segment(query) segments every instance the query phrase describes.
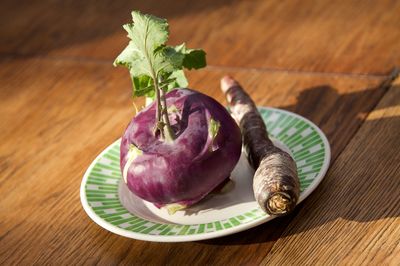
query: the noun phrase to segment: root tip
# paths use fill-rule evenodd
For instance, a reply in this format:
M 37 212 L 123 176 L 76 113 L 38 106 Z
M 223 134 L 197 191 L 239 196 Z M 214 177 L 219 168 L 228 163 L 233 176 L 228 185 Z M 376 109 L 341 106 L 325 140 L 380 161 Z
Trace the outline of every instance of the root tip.
M 272 215 L 284 215 L 289 213 L 295 208 L 297 201 L 297 199 L 293 197 L 289 194 L 282 192 L 277 192 L 270 196 L 265 207 L 267 212 L 268 213 Z
M 237 81 L 234 80 L 231 76 L 227 75 L 225 75 L 221 80 L 221 88 L 224 93 L 225 93 L 233 86 L 238 85 Z

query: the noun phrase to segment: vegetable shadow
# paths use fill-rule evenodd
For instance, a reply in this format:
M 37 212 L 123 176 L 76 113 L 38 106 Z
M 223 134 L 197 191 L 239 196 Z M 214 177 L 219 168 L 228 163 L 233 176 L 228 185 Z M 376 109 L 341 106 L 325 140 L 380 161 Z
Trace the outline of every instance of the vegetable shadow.
M 9 53 L 15 56 L 31 56 L 50 53 L 52 50 L 70 47 L 76 45 L 95 41 L 119 33 L 121 37 L 126 35 L 121 26 L 131 21 L 130 12 L 136 10 L 168 19 L 183 16 L 202 13 L 206 16 L 208 10 L 215 10 L 222 6 L 228 5 L 239 0 L 230 0 L 216 1 L 212 0 L 196 1 L 185 0 L 175 1 L 170 0 L 164 1 L 153 0 L 139 1 L 126 0 L 116 1 L 109 0 L 101 1 L 90 0 L 80 1 L 67 0 L 63 1 L 44 0 L 39 2 L 4 0 L 0 9 L 0 23 L 1 27 L 0 42 L 0 49 L 3 54 Z M 123 46 L 118 47 L 119 52 L 128 41 L 124 36 Z M 116 42 L 121 40 L 116 37 Z
M 387 171 L 383 174 L 384 170 L 383 166 L 379 166 L 385 159 L 395 163 L 400 161 L 397 148 L 399 144 L 398 137 L 394 131 L 391 137 L 386 134 L 384 140 L 395 145 L 388 155 L 386 149 L 379 149 L 379 143 L 366 141 L 365 145 L 371 145 L 368 150 L 372 149 L 377 154 L 362 153 L 354 151 L 357 156 L 352 163 L 358 165 L 357 171 L 350 171 L 347 160 L 343 159 L 337 160 L 344 149 L 349 144 L 361 126 L 371 128 L 382 128 L 382 123 L 396 125 L 399 133 L 400 129 L 400 117 L 396 116 L 365 120 L 367 114 L 372 111 L 381 113 L 384 109 L 399 106 L 400 90 L 400 85 L 393 85 L 391 90 L 395 90 L 397 97 L 376 108 L 379 102 L 388 90 L 396 75 L 391 75 L 377 87 L 346 94 L 339 94 L 337 90 L 329 85 L 324 85 L 308 88 L 301 92 L 297 99 L 297 104 L 279 107 L 299 114 L 309 119 L 319 126 L 326 135 L 331 145 L 332 155 L 329 169 L 323 180 L 312 194 L 299 205 L 292 214 L 278 218 L 249 230 L 217 239 L 206 240 L 200 242 L 210 245 L 237 245 L 274 242 L 278 239 L 314 229 L 339 219 L 364 223 L 400 216 L 400 209 L 395 207 L 400 205 L 400 182 L 399 169 L 395 170 L 392 165 L 392 172 Z M 371 160 L 375 160 L 376 167 L 371 167 Z M 342 176 L 343 170 L 350 173 L 346 176 Z
M 220 191 L 212 192 L 198 203 L 184 210 L 185 216 L 196 215 L 200 213 L 204 214 L 216 210 L 227 209 L 233 212 L 236 206 L 250 203 L 256 201 L 255 200 L 252 188 L 252 176 L 254 175 L 254 171 L 249 164 L 243 151 L 240 158 L 235 168 L 231 174 L 229 183 Z

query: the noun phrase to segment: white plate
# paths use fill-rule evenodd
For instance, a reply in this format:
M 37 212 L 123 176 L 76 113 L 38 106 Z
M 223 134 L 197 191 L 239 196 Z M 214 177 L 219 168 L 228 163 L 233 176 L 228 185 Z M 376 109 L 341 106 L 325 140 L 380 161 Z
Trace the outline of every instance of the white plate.
M 117 234 L 131 238 L 149 241 L 166 242 L 176 242 L 208 239 L 227 235 L 248 229 L 275 218 L 265 214 L 258 206 L 254 198 L 252 190 L 252 179 L 254 172 L 243 155 L 230 177 L 234 180 L 234 188 L 225 194 L 211 195 L 197 204 L 184 211 L 178 211 L 173 215 L 169 215 L 166 210 L 156 208 L 154 205 L 139 198 L 130 192 L 124 182 L 119 182 L 121 178 L 119 167 L 119 139 L 103 151 L 93 162 L 85 173 L 81 187 L 81 199 L 84 209 L 95 222 L 104 228 Z M 297 163 L 302 192 L 299 201 L 304 200 L 319 184 L 327 171 L 330 159 L 330 149 L 329 144 L 325 136 L 318 127 L 308 120 L 298 115 L 284 110 L 269 108 L 260 108 L 260 112 L 276 145 L 291 153 Z

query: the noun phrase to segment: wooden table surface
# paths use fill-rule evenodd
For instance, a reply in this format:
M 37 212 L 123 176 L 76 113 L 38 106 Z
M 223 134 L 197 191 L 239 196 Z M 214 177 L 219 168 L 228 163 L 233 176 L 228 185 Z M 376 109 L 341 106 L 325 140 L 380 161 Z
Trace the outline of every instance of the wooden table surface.
M 400 265 L 400 81 L 391 69 L 400 65 L 400 1 L 331 1 L 246 1 L 242 0 L 168 1 L 19 1 L 5 0 L 0 10 L 0 265 L 19 264 L 103 264 L 235 265 L 239 264 L 304 265 L 371 264 Z M 96 225 L 85 213 L 80 203 L 79 190 L 83 174 L 97 154 L 119 137 L 133 114 L 130 80 L 126 69 L 112 67 L 112 61 L 128 42 L 121 25 L 130 20 L 130 12 L 133 8 L 164 17 L 170 21 L 171 34 L 170 43 L 175 44 L 185 41 L 191 47 L 203 47 L 207 52 L 208 68 L 188 73 L 191 86 L 225 103 L 218 86 L 222 75 L 231 74 L 241 82 L 258 104 L 291 110 L 312 120 L 326 133 L 332 148 L 331 166 L 323 182 L 290 216 L 277 219 L 244 232 L 212 240 L 182 243 L 154 243 L 128 239 L 109 232 Z

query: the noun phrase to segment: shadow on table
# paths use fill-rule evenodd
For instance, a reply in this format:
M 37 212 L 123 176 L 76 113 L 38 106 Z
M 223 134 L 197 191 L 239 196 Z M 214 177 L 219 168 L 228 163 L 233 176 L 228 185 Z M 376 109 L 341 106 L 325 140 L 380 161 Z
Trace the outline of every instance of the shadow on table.
M 388 102 L 376 110 L 376 106 L 387 90 L 390 84 L 389 79 L 376 88 L 348 94 L 339 95 L 336 89 L 326 85 L 305 89 L 299 96 L 295 105 L 279 107 L 301 114 L 316 123 L 327 135 L 332 148 L 331 167 L 324 179 L 312 195 L 298 206 L 295 212 L 288 216 L 277 218 L 269 222 L 251 229 L 232 235 L 216 239 L 202 241 L 202 243 L 213 245 L 234 245 L 271 242 L 271 246 L 279 238 L 314 229 L 334 220 L 341 219 L 363 223 L 400 216 L 400 209 L 395 207 L 400 204 L 399 192 L 400 188 L 399 176 L 394 167 L 392 172 L 385 175 L 376 176 L 372 167 L 366 167 L 367 163 L 382 163 L 382 159 L 386 158 L 396 163 L 395 157 L 398 152 L 398 147 L 394 147 L 389 156 L 385 154 L 386 150 L 378 147 L 379 143 L 366 141 L 364 145 L 370 145 L 368 150 L 373 150 L 372 158 L 368 158 L 368 153 L 355 152 L 357 161 L 351 163 L 358 166 L 354 173 L 346 165 L 349 161 L 341 160 L 344 165 L 332 167 L 339 154 L 348 144 L 362 124 L 374 129 L 382 126 L 382 122 L 389 123 L 395 123 L 400 131 L 400 117 L 387 117 L 376 119 L 364 120 L 361 114 L 368 114 L 373 110 L 379 112 L 387 108 L 398 105 L 400 97 Z M 398 137 L 394 131 L 391 137 L 389 131 L 386 135 L 392 140 L 383 139 L 381 140 L 395 142 Z M 348 176 L 340 176 L 336 174 L 339 168 L 347 170 Z M 300 216 L 306 218 L 312 216 L 311 223 L 307 224 L 301 221 Z M 383 166 L 376 165 L 377 173 L 382 173 Z M 400 85 L 391 88 L 398 91 L 396 95 L 400 95 Z M 320 113 L 314 110 L 328 110 Z M 289 227 L 289 222 L 293 222 Z
M 169 19 L 203 12 L 209 10 L 213 10 L 242 0 L 230 0 L 216 1 L 212 0 L 196 1 L 187 0 L 173 1 L 160 1 L 156 0 L 136 1 L 129 0 L 113 1 L 109 0 L 103 1 L 88 0 L 82 1 L 55 1 L 45 0 L 35 4 L 30 1 L 21 1 L 7 0 L 2 2 L 2 7 L 0 11 L 0 24 L 3 25 L 0 36 L 3 52 L 10 52 L 27 55 L 36 54 L 44 54 L 50 52 L 54 49 L 67 48 L 76 44 L 82 44 L 104 38 L 117 33 L 125 34 L 122 29 L 122 25 L 131 21 L 130 12 L 136 10 Z

